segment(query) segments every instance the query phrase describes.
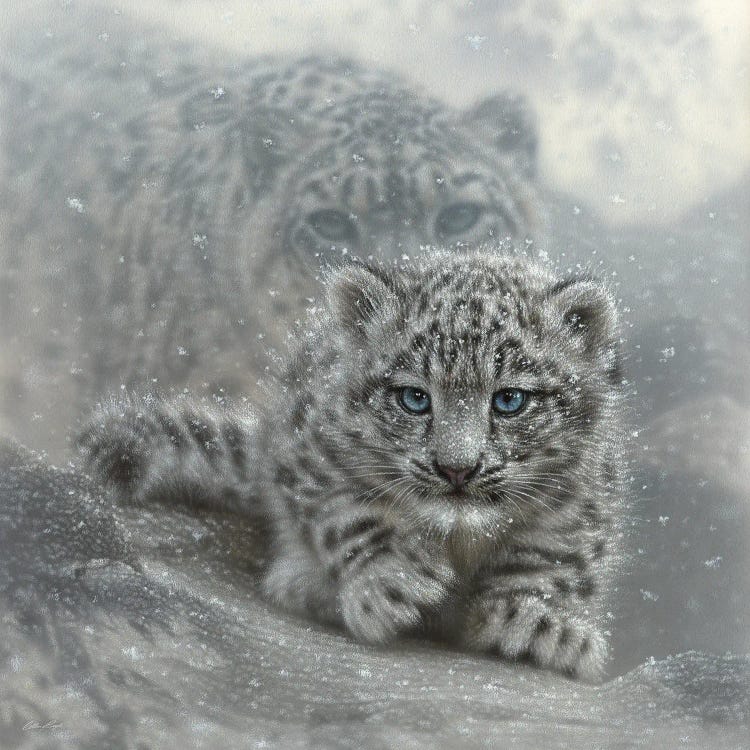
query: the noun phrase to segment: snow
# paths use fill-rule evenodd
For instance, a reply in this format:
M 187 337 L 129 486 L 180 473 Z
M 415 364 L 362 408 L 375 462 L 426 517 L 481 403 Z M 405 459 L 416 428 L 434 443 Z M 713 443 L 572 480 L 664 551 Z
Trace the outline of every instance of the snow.
M 358 645 L 344 635 L 276 612 L 258 597 L 254 585 L 263 554 L 263 534 L 238 520 L 222 516 L 195 519 L 167 509 L 107 508 L 87 481 L 69 470 L 51 469 L 23 450 L 5 444 L 0 451 L 0 591 L 3 636 L 0 646 L 0 747 L 31 747 L 42 740 L 47 748 L 134 746 L 139 742 L 153 747 L 383 748 L 596 747 L 745 748 L 750 715 L 750 662 L 749 657 L 692 652 L 646 660 L 639 666 L 598 686 L 580 684 L 533 668 L 443 649 L 414 641 L 387 650 Z
M 236 55 L 305 50 L 311 40 L 422 83 L 442 99 L 460 106 L 507 85 L 527 93 L 539 116 L 542 166 L 555 245 L 536 252 L 563 268 L 590 267 L 611 277 L 624 311 L 633 457 L 626 554 L 610 621 L 614 656 L 607 682 L 599 687 L 576 684 L 550 674 L 413 642 L 382 652 L 357 645 L 343 635 L 275 612 L 255 594 L 263 534 L 227 517 L 196 518 L 163 509 L 109 508 L 97 490 L 73 472 L 50 468 L 9 445 L 0 450 L 0 747 L 201 747 L 330 748 L 629 747 L 746 748 L 750 721 L 750 583 L 748 559 L 750 463 L 747 288 L 749 167 L 747 6 L 737 0 L 695 0 L 661 8 L 630 0 L 615 9 L 600 3 L 430 3 L 420 0 L 375 4 L 333 2 L 287 4 L 192 0 L 175 9 L 149 0 L 133 0 L 127 12 Z M 60 192 L 52 209 L 82 225 L 95 217 L 97 196 L 77 187 Z M 52 26 L 87 3 L 29 2 L 35 29 L 46 16 Z M 69 426 L 54 424 L 54 404 L 41 402 L 29 421 L 61 443 Z M 101 10 L 91 43 L 112 45 L 120 13 Z M 192 237 L 193 253 L 215 247 L 198 225 Z M 14 39 L 16 6 L 2 18 L 4 39 Z M 219 106 L 227 95 L 218 78 L 206 91 Z M 93 110 L 85 117 L 102 128 L 112 113 Z M 611 79 L 600 86 L 576 78 L 587 72 Z

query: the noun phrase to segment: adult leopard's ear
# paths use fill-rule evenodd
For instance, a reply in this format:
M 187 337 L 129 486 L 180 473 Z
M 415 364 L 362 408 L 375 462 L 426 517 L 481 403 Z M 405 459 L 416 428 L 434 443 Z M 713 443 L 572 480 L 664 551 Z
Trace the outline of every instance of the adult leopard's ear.
M 535 176 L 537 168 L 537 159 L 538 137 L 535 117 L 528 103 L 524 97 L 507 93 L 501 93 L 480 101 L 465 114 L 464 121 L 467 126 L 493 144 L 504 156 L 512 161 L 519 172 L 530 178 Z
M 611 378 L 617 382 L 621 379 L 620 364 L 620 333 L 618 312 L 613 296 L 605 286 L 591 279 L 585 278 L 573 278 L 556 283 L 546 293 L 547 304 L 552 316 L 552 324 L 570 340 L 589 358 L 603 367 Z
M 391 274 L 385 269 L 358 263 L 353 263 L 337 269 L 328 279 L 328 302 L 334 319 L 342 325 L 345 331 L 359 341 L 365 340 L 375 325 L 383 325 L 386 321 L 395 317 L 399 304 L 396 282 Z

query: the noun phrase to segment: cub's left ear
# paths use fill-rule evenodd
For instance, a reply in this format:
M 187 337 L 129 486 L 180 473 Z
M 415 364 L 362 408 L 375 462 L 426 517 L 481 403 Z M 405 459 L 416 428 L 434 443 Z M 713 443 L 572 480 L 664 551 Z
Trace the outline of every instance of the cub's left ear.
M 512 161 L 520 173 L 532 179 L 535 175 L 537 168 L 537 157 L 538 139 L 535 118 L 528 103 L 523 97 L 504 93 L 490 97 L 479 102 L 465 114 L 463 121 L 472 132 L 476 133 L 494 145 L 497 150 Z
M 328 303 L 335 319 L 355 341 L 361 342 L 367 339 L 372 329 L 394 315 L 398 307 L 399 301 L 394 279 L 385 271 L 378 267 L 352 263 L 335 271 L 328 279 Z
M 616 376 L 619 372 L 619 323 L 618 314 L 614 299 L 609 291 L 602 285 L 591 279 L 570 279 L 555 284 L 547 293 L 547 303 L 552 313 L 556 325 L 569 336 L 586 355 L 601 363 Z

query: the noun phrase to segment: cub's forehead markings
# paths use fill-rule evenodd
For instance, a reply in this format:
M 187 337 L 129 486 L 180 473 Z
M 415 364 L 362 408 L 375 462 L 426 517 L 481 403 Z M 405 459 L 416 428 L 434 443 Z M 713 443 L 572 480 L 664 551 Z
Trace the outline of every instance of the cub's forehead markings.
M 394 367 L 400 369 L 416 369 L 425 377 L 454 371 L 456 366 L 463 363 L 475 376 L 480 369 L 491 379 L 498 380 L 512 372 L 536 375 L 556 375 L 557 369 L 552 370 L 549 361 L 543 364 L 539 362 L 532 348 L 524 345 L 521 339 L 512 334 L 514 329 L 492 329 L 488 326 L 477 328 L 472 320 L 464 316 L 454 317 L 449 320 L 442 321 L 437 319 L 423 322 L 413 335 L 387 358 Z

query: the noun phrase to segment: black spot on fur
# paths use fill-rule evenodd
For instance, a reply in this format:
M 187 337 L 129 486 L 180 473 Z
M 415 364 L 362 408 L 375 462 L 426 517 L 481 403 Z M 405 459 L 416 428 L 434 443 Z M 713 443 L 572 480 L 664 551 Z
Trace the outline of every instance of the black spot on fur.
M 300 469 L 305 472 L 308 476 L 310 478 L 320 486 L 327 486 L 330 480 L 328 473 L 324 471 L 309 458 L 305 456 L 303 456 L 298 459 Z
M 337 467 L 341 465 L 341 457 L 337 450 L 332 446 L 326 438 L 325 434 L 319 431 L 314 431 L 311 436 L 313 442 L 320 453 L 331 465 Z
M 595 502 L 590 500 L 585 503 L 582 510 L 582 514 L 585 521 L 591 525 L 596 526 L 601 522 L 601 518 L 598 506 Z
M 389 586 L 386 590 L 386 595 L 392 602 L 397 603 L 402 603 L 405 601 L 405 597 L 401 591 L 397 589 Z
M 231 422 L 225 422 L 221 428 L 221 436 L 229 452 L 231 460 L 235 467 L 244 477 L 246 466 L 246 445 L 244 432 L 239 426 Z
M 297 478 L 294 472 L 288 467 L 284 465 L 278 465 L 273 481 L 286 488 L 291 489 L 295 487 L 297 483 Z
M 530 561 L 528 562 L 515 561 L 496 566 L 491 568 L 491 575 L 503 576 L 527 573 L 535 573 L 547 570 L 549 566 L 545 563 L 541 564 Z
M 580 580 L 577 585 L 576 590 L 578 594 L 581 598 L 589 598 L 594 594 L 596 587 L 592 578 L 589 576 Z
M 306 422 L 307 408 L 306 402 L 302 397 L 298 397 L 291 415 L 291 425 L 296 430 L 301 430 L 304 426 Z
M 382 528 L 377 531 L 370 536 L 369 542 L 373 547 L 380 544 L 391 537 L 393 533 L 391 529 L 387 528 Z
M 310 519 L 305 519 L 305 521 L 301 524 L 300 529 L 300 537 L 303 543 L 308 546 L 311 546 L 313 541 L 313 533 Z
M 347 562 L 351 562 L 361 554 L 365 545 L 357 544 L 345 552 L 344 558 Z
M 406 551 L 405 555 L 407 559 L 411 562 L 415 563 L 419 563 L 421 560 L 420 556 L 414 551 L 410 549 Z
M 538 621 L 535 627 L 534 633 L 535 637 L 537 637 L 548 631 L 551 627 L 551 623 L 550 619 L 547 615 L 543 615 Z
M 379 527 L 380 523 L 376 518 L 369 518 L 359 519 L 351 525 L 345 528 L 340 531 L 340 539 L 343 540 L 362 535 L 370 531 Z M 372 538 L 376 538 L 374 534 Z
M 173 445 L 178 449 L 184 447 L 186 440 L 186 436 L 176 421 L 170 416 L 158 410 L 155 415 L 157 420 L 164 432 L 169 438 Z
M 195 442 L 199 447 L 209 458 L 214 458 L 219 451 L 216 440 L 217 434 L 213 426 L 203 420 L 197 415 L 189 413 L 185 415 L 185 422 L 192 437 Z
M 338 535 L 336 529 L 332 528 L 326 529 L 323 539 L 323 543 L 325 548 L 330 551 L 334 549 L 338 542 Z
M 480 319 L 484 314 L 484 304 L 482 300 L 478 298 L 472 298 L 469 302 L 469 309 L 474 319 Z
M 415 351 L 423 349 L 426 346 L 427 340 L 426 334 L 422 333 L 417 333 L 413 338 L 411 343 L 411 347 L 412 351 Z
M 548 291 L 548 296 L 552 296 L 584 280 L 589 280 L 591 277 L 580 276 L 564 279 L 557 282 L 550 287 Z
M 367 550 L 366 555 L 370 560 L 390 554 L 394 551 L 390 543 L 383 543 L 379 545 L 374 546 Z

